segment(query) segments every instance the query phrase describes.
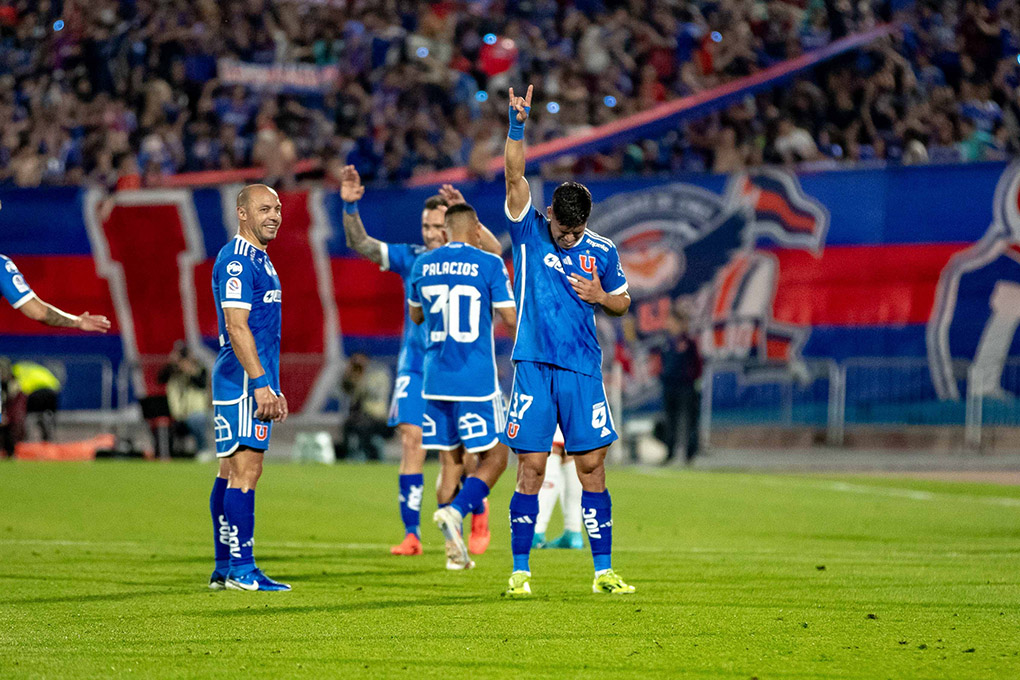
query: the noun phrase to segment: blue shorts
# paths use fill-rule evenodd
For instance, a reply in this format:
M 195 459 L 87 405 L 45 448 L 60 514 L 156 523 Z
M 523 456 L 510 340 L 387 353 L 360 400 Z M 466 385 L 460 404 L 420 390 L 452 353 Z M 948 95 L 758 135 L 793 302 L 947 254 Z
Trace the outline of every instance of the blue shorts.
M 389 413 L 388 426 L 394 427 L 400 424 L 409 424 L 421 427 L 425 408 L 423 394 L 423 377 L 421 373 L 400 373 L 396 379 Z
M 424 449 L 454 450 L 463 444 L 468 453 L 486 451 L 499 443 L 499 433 L 505 425 L 504 406 L 502 397 L 498 395 L 488 401 L 459 401 L 425 400 L 425 408 L 422 445 Z
M 542 363 L 520 361 L 515 364 L 514 383 L 505 429 L 501 431 L 500 439 L 517 453 L 550 451 L 558 423 L 562 431 L 567 453 L 581 453 L 607 446 L 618 438 L 609 408 L 604 385 L 601 379 Z
M 254 415 L 257 406 L 253 396 L 247 396 L 233 403 L 214 404 L 214 415 L 216 454 L 220 459 L 233 455 L 240 446 L 264 450 L 269 448 L 272 427 L 273 423 L 256 419 Z

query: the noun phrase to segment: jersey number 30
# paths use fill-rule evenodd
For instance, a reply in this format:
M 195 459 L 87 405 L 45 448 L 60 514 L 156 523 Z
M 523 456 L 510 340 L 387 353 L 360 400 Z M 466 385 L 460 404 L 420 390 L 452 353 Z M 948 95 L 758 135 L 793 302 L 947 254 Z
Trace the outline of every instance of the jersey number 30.
M 443 342 L 448 336 L 457 342 L 466 343 L 473 342 L 478 338 L 481 306 L 480 304 L 481 294 L 475 287 L 465 284 L 459 284 L 452 287 L 444 284 L 422 286 L 421 294 L 431 304 L 429 314 L 442 314 L 442 329 L 431 331 L 430 338 L 431 342 Z M 462 317 L 462 302 L 465 298 L 468 302 L 466 329 L 464 327 L 465 321 Z

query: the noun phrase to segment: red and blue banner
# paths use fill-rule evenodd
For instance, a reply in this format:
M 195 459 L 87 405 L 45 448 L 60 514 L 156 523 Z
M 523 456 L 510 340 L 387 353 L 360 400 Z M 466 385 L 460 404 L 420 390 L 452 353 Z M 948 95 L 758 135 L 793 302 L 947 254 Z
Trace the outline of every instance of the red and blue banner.
M 1001 387 L 996 378 L 1006 358 L 1020 355 L 1016 330 L 1020 312 L 1020 169 L 999 163 L 828 172 L 798 175 L 772 169 L 729 177 L 709 175 L 589 181 L 596 204 L 590 226 L 617 241 L 634 299 L 631 316 L 641 336 L 656 334 L 672 301 L 683 299 L 692 311 L 704 353 L 756 367 L 790 367 L 812 358 L 911 357 L 928 359 L 933 393 L 944 399 L 960 398 L 952 368 L 955 359 L 979 363 L 990 394 Z M 79 354 L 105 356 L 116 366 L 126 359 L 142 366 L 133 376 L 135 394 L 152 391 L 158 362 L 180 338 L 212 357 L 216 332 L 210 280 L 211 260 L 235 230 L 235 186 L 207 189 L 172 189 L 105 194 L 77 189 L 0 190 L 0 251 L 14 259 L 40 297 L 68 311 L 102 313 L 114 319 L 114 332 L 101 338 L 38 325 L 6 306 L 0 308 L 0 354 L 41 356 Z M 284 389 L 299 408 L 320 410 L 335 386 L 343 353 L 360 349 L 384 358 L 396 356 L 402 319 L 403 292 L 399 278 L 352 254 L 344 244 L 339 193 L 318 190 L 283 193 L 284 223 L 271 252 L 285 289 L 283 352 Z M 370 189 L 361 203 L 362 217 L 371 235 L 389 242 L 420 242 L 420 211 L 430 189 Z M 494 182 L 459 186 L 497 236 L 505 232 L 503 184 Z M 532 181 L 536 204 L 545 203 L 555 184 Z

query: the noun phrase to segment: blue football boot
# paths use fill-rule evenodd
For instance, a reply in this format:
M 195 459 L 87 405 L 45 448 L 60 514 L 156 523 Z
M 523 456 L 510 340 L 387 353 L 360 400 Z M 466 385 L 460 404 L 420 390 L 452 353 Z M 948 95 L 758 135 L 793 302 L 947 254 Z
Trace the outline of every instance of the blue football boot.
M 264 574 L 261 569 L 256 567 L 244 574 L 238 574 L 232 571 L 228 575 L 225 582 L 226 589 L 250 591 L 291 591 L 290 585 L 273 580 Z
M 571 549 L 578 550 L 583 549 L 584 545 L 581 532 L 565 531 L 562 535 L 549 543 L 548 547 L 564 549 Z

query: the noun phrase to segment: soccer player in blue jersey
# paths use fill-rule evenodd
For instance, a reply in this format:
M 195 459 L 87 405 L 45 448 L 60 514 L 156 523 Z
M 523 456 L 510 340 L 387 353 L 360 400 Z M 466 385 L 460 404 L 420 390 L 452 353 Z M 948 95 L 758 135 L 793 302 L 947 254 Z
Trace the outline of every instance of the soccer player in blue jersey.
M 493 333 L 493 314 L 497 312 L 511 333 L 516 327 L 514 295 L 501 257 L 479 249 L 482 229 L 474 209 L 463 203 L 449 207 L 444 217 L 449 243 L 419 257 L 414 266 L 408 303 L 410 318 L 425 329 L 423 392 L 425 400 L 423 448 L 439 450 L 443 468 L 463 466 L 459 448 L 479 456 L 478 468 L 465 480 L 455 498 L 442 504 L 433 517 L 448 542 L 447 569 L 465 569 L 473 567 L 461 531 L 464 516 L 480 507 L 507 465 L 508 449 L 497 438 L 504 421 L 504 405 L 497 378 Z
M 611 568 L 612 521 L 610 496 L 606 487 L 604 463 L 609 446 L 617 438 L 601 375 L 602 353 L 597 341 L 594 314 L 599 307 L 612 316 L 623 316 L 631 306 L 627 284 L 614 243 L 585 228 L 593 205 L 589 190 L 577 182 L 565 182 L 553 192 L 552 205 L 543 212 L 533 206 L 525 174 L 524 127 L 530 111 L 533 89 L 530 85 L 525 97 L 515 97 L 512 87 L 509 91 L 509 132 L 505 147 L 506 213 L 513 247 L 514 291 L 518 306 L 518 328 L 513 354 L 515 374 L 507 425 L 500 438 L 518 455 L 518 481 L 510 506 L 513 567 L 507 595 L 531 595 L 529 558 L 538 512 L 538 499 L 556 426 L 561 426 L 567 453 L 573 457 L 582 487 L 582 515 L 593 557 L 595 574 L 592 591 L 621 594 L 635 592 Z
M 422 376 L 425 344 L 422 330 L 405 316 L 403 333 L 390 414 L 389 425 L 398 429 L 402 453 L 399 471 L 399 501 L 405 536 L 401 543 L 391 548 L 392 553 L 398 555 L 422 555 L 420 536 L 420 512 L 424 486 L 423 474 L 425 454 L 422 444 L 422 429 L 424 406 L 422 395 Z M 449 205 L 464 202 L 463 196 L 451 186 L 444 186 L 439 196 L 429 197 L 420 216 L 423 245 L 385 243 L 369 236 L 359 214 L 358 203 L 365 191 L 355 166 L 346 166 L 341 174 L 341 197 L 345 203 L 343 221 L 347 246 L 385 269 L 399 274 L 404 282 L 406 298 L 410 293 L 410 278 L 415 260 L 424 253 L 436 249 L 445 243 L 444 216 Z M 486 549 L 489 541 L 487 515 L 483 508 L 472 522 L 471 551 L 478 555 Z M 501 245 L 488 229 L 481 228 L 481 248 L 489 252 L 500 254 Z M 441 495 L 446 492 L 445 485 L 436 490 Z
M 214 526 L 215 568 L 208 584 L 211 589 L 282 591 L 291 587 L 267 577 L 255 564 L 253 553 L 255 487 L 262 472 L 264 454 L 269 446 L 273 422 L 282 422 L 288 415 L 287 401 L 280 390 L 279 363 L 282 312 L 280 280 L 265 250 L 276 237 L 282 221 L 282 205 L 276 192 L 264 184 L 248 185 L 238 194 L 236 207 L 239 224 L 238 234 L 220 250 L 214 265 L 212 279 L 218 321 L 220 349 L 212 372 L 216 449 L 220 464 L 209 503 Z

